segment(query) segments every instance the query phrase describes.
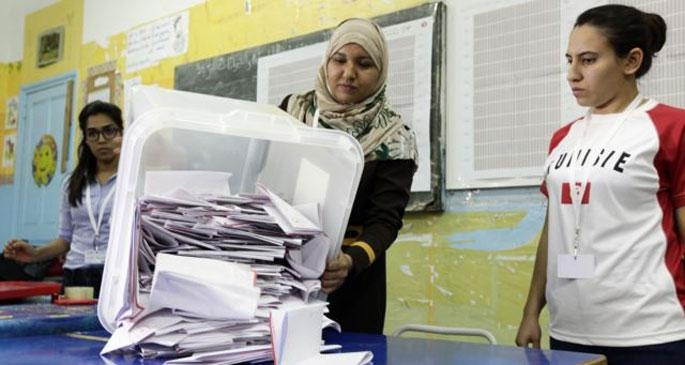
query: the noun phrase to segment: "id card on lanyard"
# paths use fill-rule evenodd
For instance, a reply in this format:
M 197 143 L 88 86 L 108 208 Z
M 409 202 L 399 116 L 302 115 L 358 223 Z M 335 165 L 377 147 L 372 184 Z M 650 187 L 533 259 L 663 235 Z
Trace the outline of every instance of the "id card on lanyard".
M 590 169 L 584 167 L 578 163 L 579 159 L 576 159 L 574 166 L 571 170 L 570 183 L 570 196 L 575 218 L 574 227 L 573 247 L 572 254 L 559 254 L 557 257 L 557 274 L 558 278 L 579 279 L 591 278 L 594 277 L 595 265 L 595 256 L 590 254 L 582 254 L 581 249 L 582 239 L 583 201 L 586 197 L 589 181 Z M 642 95 L 638 94 L 625 109 L 621 120 L 617 122 L 610 131 L 606 140 L 599 145 L 606 145 L 610 142 L 633 112 L 640 106 L 643 100 Z M 585 139 L 591 118 L 591 113 L 589 109 L 584 120 L 584 128 L 579 139 L 576 143 L 572 153 L 579 151 L 582 141 Z M 577 174 L 583 170 L 584 176 L 581 177 Z M 597 142 L 590 145 L 598 145 Z
M 98 249 L 97 242 L 99 238 L 100 230 L 102 226 L 102 222 L 106 207 L 113 196 L 115 191 L 115 187 L 112 187 L 109 192 L 101 203 L 97 221 L 96 221 L 92 205 L 90 184 L 86 184 L 86 204 L 89 220 L 94 233 L 93 240 L 92 249 L 86 250 L 84 259 L 86 264 L 93 265 L 100 265 L 104 263 L 106 254 L 106 249 Z

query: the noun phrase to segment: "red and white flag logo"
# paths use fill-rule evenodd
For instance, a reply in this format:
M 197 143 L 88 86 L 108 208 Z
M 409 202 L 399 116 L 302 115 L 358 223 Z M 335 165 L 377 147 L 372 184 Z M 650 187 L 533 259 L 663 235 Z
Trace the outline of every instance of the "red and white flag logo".
M 584 187 L 580 182 L 576 182 L 573 191 L 576 195 L 576 198 L 582 194 L 581 204 L 588 204 L 590 197 L 591 183 L 587 182 Z M 562 183 L 561 200 L 561 204 L 572 204 L 572 200 L 571 196 L 572 192 L 570 187 L 570 183 L 566 182 Z M 583 191 L 580 190 L 583 189 Z

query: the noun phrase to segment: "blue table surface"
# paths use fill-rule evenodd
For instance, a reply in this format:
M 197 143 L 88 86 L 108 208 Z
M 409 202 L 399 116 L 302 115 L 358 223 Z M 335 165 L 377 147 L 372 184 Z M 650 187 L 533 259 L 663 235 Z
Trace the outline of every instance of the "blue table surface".
M 597 355 L 558 351 L 527 349 L 510 346 L 497 346 L 449 341 L 350 333 L 338 333 L 326 330 L 323 335 L 326 342 L 341 344 L 344 352 L 369 350 L 374 353 L 373 364 L 378 365 L 390 364 L 395 365 L 494 364 L 557 364 L 561 365 L 572 364 L 602 364 L 603 357 Z M 141 359 L 135 354 L 99 356 L 99 353 L 109 335 L 105 330 L 93 331 L 0 339 L 0 363 L 6 364 L 164 364 L 162 359 Z
M 75 305 L 71 306 L 57 305 L 46 302 L 23 302 L 19 304 L 0 304 L 0 338 L 40 335 L 57 334 L 74 331 L 85 331 L 102 329 L 97 316 L 95 305 Z

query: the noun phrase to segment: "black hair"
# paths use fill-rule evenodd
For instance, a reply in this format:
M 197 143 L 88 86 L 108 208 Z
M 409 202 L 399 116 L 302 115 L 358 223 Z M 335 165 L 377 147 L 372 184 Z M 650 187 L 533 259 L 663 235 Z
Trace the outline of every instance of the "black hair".
M 86 143 L 86 131 L 88 118 L 95 115 L 103 114 L 109 117 L 115 124 L 119 128 L 123 131 L 123 124 L 122 113 L 119 107 L 113 104 L 97 100 L 87 104 L 81 111 L 79 115 L 79 127 L 81 131 L 82 138 L 78 148 L 78 162 L 71 175 L 68 182 L 68 199 L 71 206 L 75 207 L 82 202 L 82 193 L 87 183 L 94 182 L 97 171 L 96 158 Z
M 636 73 L 636 79 L 647 73 L 651 67 L 652 60 L 665 43 L 667 27 L 665 21 L 660 15 L 653 13 L 647 13 L 633 7 L 615 4 L 610 4 L 589 9 L 579 15 L 574 25 L 576 27 L 586 24 L 599 28 L 604 34 L 617 56 L 623 58 L 634 48 L 640 48 L 644 54 L 642 63 Z

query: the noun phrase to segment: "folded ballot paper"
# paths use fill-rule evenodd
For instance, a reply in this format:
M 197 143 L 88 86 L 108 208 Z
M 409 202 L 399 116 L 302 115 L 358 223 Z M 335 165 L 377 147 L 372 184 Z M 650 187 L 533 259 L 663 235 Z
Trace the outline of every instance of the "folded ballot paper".
M 256 275 L 248 265 L 212 259 L 187 257 L 161 253 L 156 256 L 156 265 L 149 300 L 149 309 L 167 308 L 188 313 L 200 318 L 215 319 L 237 319 L 242 320 L 254 317 L 258 304 L 261 290 L 255 286 Z
M 121 316 L 116 329 L 101 353 L 136 352 L 143 358 L 163 358 L 169 364 L 231 364 L 244 362 L 271 360 L 275 352 L 282 357 L 276 364 L 363 364 L 368 355 L 320 355 L 322 326 L 332 325 L 322 314 L 326 304 L 316 299 L 321 287 L 319 279 L 325 268 L 326 258 L 333 246 L 320 227 L 319 209 L 315 203 L 294 207 L 264 186 L 258 186 L 255 194 L 231 194 L 227 184 L 231 174 L 193 171 L 147 172 L 144 195 L 138 198 L 133 254 L 137 272 L 130 276 L 129 287 L 137 291 L 135 307 L 139 309 Z M 204 181 L 203 186 L 194 186 L 193 181 Z
M 271 311 L 270 323 L 275 365 L 360 365 L 369 364 L 373 358 L 373 354 L 369 351 L 344 353 L 320 354 L 321 331 L 321 325 L 323 318 L 324 304 L 309 304 L 275 310 Z

